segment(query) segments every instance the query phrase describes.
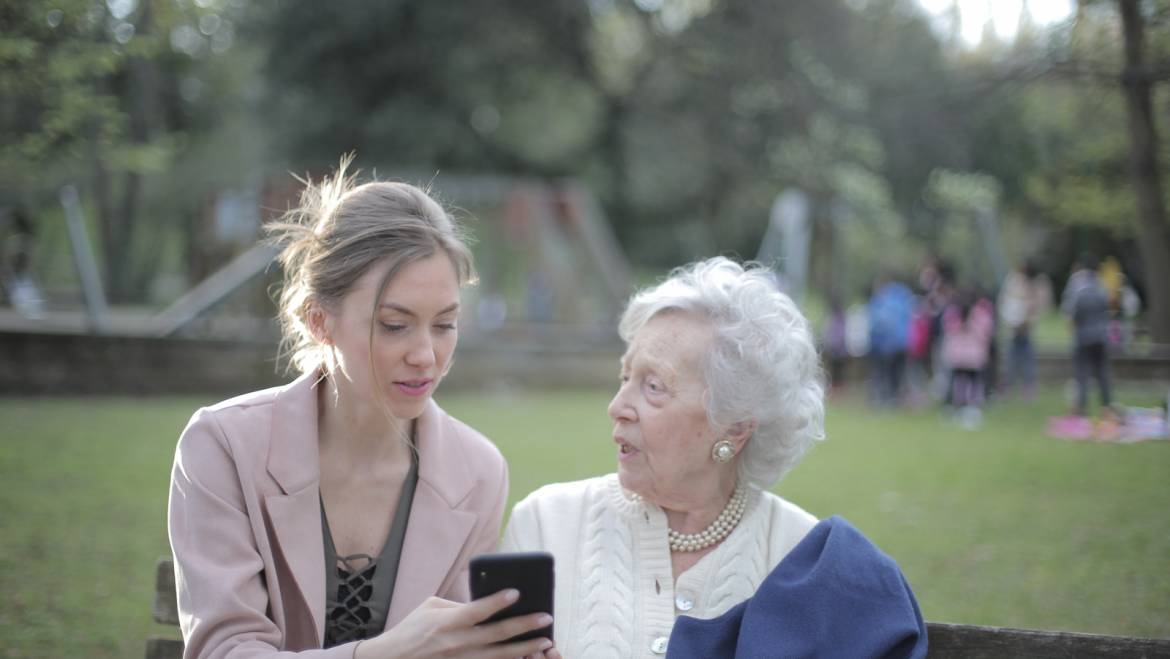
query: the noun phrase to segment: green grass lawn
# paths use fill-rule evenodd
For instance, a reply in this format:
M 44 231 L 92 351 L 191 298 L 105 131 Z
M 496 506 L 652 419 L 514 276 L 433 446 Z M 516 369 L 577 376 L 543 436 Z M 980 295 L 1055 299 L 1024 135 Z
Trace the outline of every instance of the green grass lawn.
M 819 517 L 839 514 L 851 520 L 903 566 L 929 620 L 1170 637 L 1170 441 L 1125 445 L 1062 442 L 1042 436 L 1046 415 L 1064 407 L 1055 389 L 1032 404 L 1004 403 L 991 410 L 981 431 L 961 432 L 933 409 L 909 413 L 875 413 L 850 398 L 831 404 L 828 422 L 829 441 L 817 446 L 777 490 Z M 200 399 L 0 400 L 0 644 L 6 657 L 140 657 L 146 635 L 163 631 L 149 620 L 154 558 L 166 553 L 165 510 L 170 460 L 178 432 Z M 446 409 L 493 437 L 511 463 L 513 501 L 545 482 L 575 479 L 612 471 L 614 453 L 604 412 L 608 391 L 442 395 Z M 1135 404 L 1152 404 L 1157 394 L 1131 390 L 1122 399 Z

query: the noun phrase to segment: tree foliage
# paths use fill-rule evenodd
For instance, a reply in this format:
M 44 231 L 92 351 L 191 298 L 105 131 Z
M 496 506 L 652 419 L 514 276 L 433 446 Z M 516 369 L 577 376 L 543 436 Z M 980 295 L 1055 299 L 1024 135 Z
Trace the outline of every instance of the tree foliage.
M 539 4 L 510 2 L 452 7 L 434 3 L 285 0 L 253 27 L 267 42 L 267 92 L 282 154 L 297 165 L 322 166 L 355 147 L 367 162 L 426 171 L 490 170 L 541 176 L 583 177 L 602 195 L 620 236 L 643 262 L 667 264 L 717 249 L 754 257 L 773 197 L 787 187 L 804 187 L 820 200 L 822 225 L 833 196 L 847 195 L 864 216 L 898 217 L 913 201 L 933 166 L 924 163 L 947 148 L 914 125 L 914 117 L 930 116 L 929 98 L 914 102 L 912 86 L 945 77 L 941 52 L 920 15 L 900 1 L 873 2 L 863 13 L 837 1 L 802 1 L 769 5 L 744 0 L 647 2 L 555 0 Z M 868 35 L 881 30 L 896 30 L 899 39 L 873 39 Z
M 161 226 L 139 216 L 150 197 L 146 178 L 172 172 L 189 143 L 188 138 L 211 118 L 190 103 L 199 92 L 194 74 L 203 59 L 230 46 L 232 27 L 218 3 L 163 2 L 156 0 L 5 0 L 0 7 L 0 93 L 6 100 L 0 113 L 0 174 L 3 202 L 51 208 L 58 186 L 68 183 L 78 184 L 95 219 L 108 294 L 114 302 L 141 300 L 157 271 Z
M 0 46 L 0 91 L 9 100 L 0 111 L 0 170 L 11 187 L 39 176 L 85 178 L 104 229 L 107 263 L 125 264 L 138 275 L 112 279 L 129 297 L 156 265 L 124 247 L 153 241 L 138 213 L 152 198 L 185 199 L 188 216 L 202 194 L 237 182 L 330 167 L 341 153 L 357 150 L 365 166 L 422 177 L 462 172 L 582 179 L 598 192 L 621 240 L 639 264 L 656 267 L 719 251 L 754 257 L 776 194 L 801 188 L 813 199 L 813 284 L 854 290 L 879 267 L 908 270 L 928 249 L 961 259 L 972 255 L 964 188 L 995 189 L 990 201 L 1005 227 L 1031 238 L 1006 245 L 1011 258 L 1041 249 L 1039 226 L 1054 235 L 1076 234 L 1147 246 L 1149 197 L 1135 196 L 1132 83 L 1149 84 L 1156 135 L 1170 130 L 1165 88 L 1170 77 L 1170 1 L 1082 0 L 1073 19 L 1046 28 L 1023 21 L 1018 37 L 1003 43 L 990 34 L 977 48 L 960 48 L 910 0 L 796 0 L 780 3 L 726 0 L 551 0 L 544 2 L 428 3 L 411 0 L 277 0 L 251 4 L 233 0 L 2 0 Z M 1140 71 L 1127 61 L 1124 7 L 1134 7 L 1146 34 Z M 1067 249 L 1045 262 L 1056 276 L 1073 256 Z M 1131 265 L 1131 273 L 1151 287 L 1155 277 Z M 1163 139 L 1156 154 L 1164 163 L 1168 148 Z

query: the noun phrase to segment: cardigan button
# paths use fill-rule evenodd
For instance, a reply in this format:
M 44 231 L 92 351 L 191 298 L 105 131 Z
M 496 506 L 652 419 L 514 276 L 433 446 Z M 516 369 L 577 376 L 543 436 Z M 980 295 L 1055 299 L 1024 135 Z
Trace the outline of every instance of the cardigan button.
M 656 654 L 666 654 L 668 643 L 668 637 L 662 636 L 653 640 L 650 646 L 651 651 Z
M 675 599 L 675 606 L 679 611 L 686 612 L 692 610 L 695 604 L 694 599 L 687 593 L 679 593 Z

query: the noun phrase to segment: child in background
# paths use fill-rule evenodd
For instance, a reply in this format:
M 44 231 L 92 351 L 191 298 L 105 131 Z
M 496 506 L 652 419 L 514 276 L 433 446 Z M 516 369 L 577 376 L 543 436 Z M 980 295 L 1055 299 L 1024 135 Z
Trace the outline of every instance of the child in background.
M 931 357 L 931 326 L 932 322 L 930 304 L 923 298 L 919 298 L 916 302 L 911 322 L 909 336 L 907 374 L 907 400 L 913 406 L 917 406 L 929 400 Z
M 943 333 L 942 356 L 952 371 L 951 402 L 956 412 L 956 419 L 964 429 L 972 430 L 978 427 L 982 418 L 981 408 L 984 398 L 982 375 L 988 363 L 991 331 L 993 331 L 993 310 L 984 297 L 976 301 L 973 295 L 968 293 L 961 296 L 959 302 L 949 307 L 943 317 Z
M 840 295 L 832 291 L 829 296 L 829 313 L 825 324 L 823 338 L 824 351 L 829 370 L 829 395 L 839 394 L 845 385 L 845 369 L 849 353 L 847 344 L 846 327 L 846 312 L 841 302 Z
M 1030 261 L 1025 261 L 1006 278 L 1000 292 L 998 310 L 1000 319 L 1007 328 L 1010 338 L 1009 358 L 1007 362 L 1008 380 L 1026 399 L 1031 399 L 1034 394 L 1036 377 L 1035 366 L 1036 357 L 1033 336 L 1034 327 L 1040 318 L 1051 306 L 1052 298 L 1051 284 L 1046 275 L 1038 271 Z

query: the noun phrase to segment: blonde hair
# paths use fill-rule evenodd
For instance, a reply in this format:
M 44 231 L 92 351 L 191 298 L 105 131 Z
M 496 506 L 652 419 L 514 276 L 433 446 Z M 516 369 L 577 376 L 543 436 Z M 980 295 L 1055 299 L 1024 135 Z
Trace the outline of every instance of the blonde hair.
M 308 314 L 314 304 L 331 311 L 372 266 L 389 258 L 392 262 L 377 290 L 372 314 L 387 285 L 404 266 L 442 251 L 451 259 L 460 285 L 476 281 L 473 260 L 462 231 L 447 211 L 424 190 L 406 183 L 375 181 L 356 186 L 357 173 L 346 173 L 353 156 L 343 157 L 335 174 L 315 183 L 307 178 L 297 206 L 266 227 L 270 242 L 284 247 L 278 257 L 285 273 L 278 303 L 282 330 L 281 357 L 288 357 L 288 366 L 305 373 L 319 369 L 326 363 L 326 351 L 309 330 Z

